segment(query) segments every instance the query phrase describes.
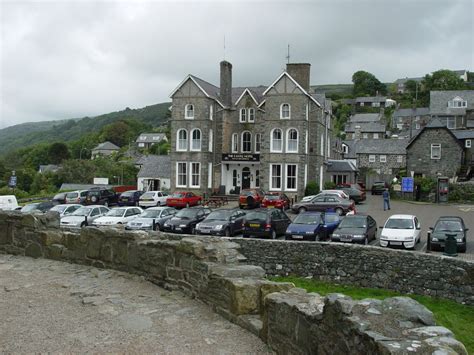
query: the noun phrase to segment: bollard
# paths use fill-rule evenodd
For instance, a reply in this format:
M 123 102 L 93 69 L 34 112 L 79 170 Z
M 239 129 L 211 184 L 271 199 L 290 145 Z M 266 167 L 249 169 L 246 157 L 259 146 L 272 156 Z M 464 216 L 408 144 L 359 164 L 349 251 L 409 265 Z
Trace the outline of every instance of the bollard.
M 446 238 L 444 247 L 444 251 L 443 255 L 455 257 L 457 256 L 457 243 L 456 238 L 457 234 L 454 234 L 446 233 Z

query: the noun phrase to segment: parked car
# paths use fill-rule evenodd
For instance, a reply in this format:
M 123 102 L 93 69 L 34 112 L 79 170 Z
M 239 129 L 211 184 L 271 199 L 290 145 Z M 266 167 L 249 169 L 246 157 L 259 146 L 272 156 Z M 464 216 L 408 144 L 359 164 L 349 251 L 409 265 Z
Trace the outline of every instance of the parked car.
M 16 210 L 19 206 L 15 195 L 4 195 L 0 196 L 0 210 Z
M 331 241 L 369 244 L 369 242 L 376 239 L 377 231 L 377 222 L 369 215 L 359 215 L 349 215 L 345 217 L 334 231 L 331 237 Z
M 168 193 L 161 191 L 147 191 L 140 196 L 139 201 L 139 206 L 144 208 L 158 206 L 166 206 L 167 204 Z
M 125 228 L 127 230 L 153 230 L 153 221 L 155 224 L 154 230 L 162 230 L 165 222 L 171 218 L 178 212 L 176 209 L 169 207 L 152 207 L 147 209 L 140 215 L 136 218 L 128 222 Z
M 242 233 L 244 238 L 253 237 L 261 237 L 275 239 L 280 235 L 284 235 L 291 220 L 284 211 L 277 209 L 259 208 L 247 213 L 242 223 L 243 228 Z
M 107 214 L 94 220 L 92 225 L 97 227 L 110 226 L 116 226 L 125 224 L 134 219 L 144 212 L 140 207 L 115 207 L 110 210 Z
M 364 186 L 360 183 L 343 183 L 341 184 L 337 184 L 335 188 L 335 189 L 348 188 L 353 188 L 357 189 L 361 191 L 365 191 L 365 183 Z
M 100 204 L 98 205 L 110 206 L 118 204 L 118 196 L 114 190 L 105 188 L 91 188 L 87 193 L 85 201 L 83 202 L 87 205 Z
M 118 198 L 118 205 L 121 206 L 138 206 L 139 204 L 139 199 L 143 192 L 139 190 L 129 190 L 120 194 Z
M 285 235 L 285 240 L 311 240 L 313 241 L 326 240 L 340 223 L 341 217 L 335 213 L 313 212 L 305 212 L 298 215 L 295 219 L 287 228 Z
M 371 194 L 374 195 L 378 194 L 382 194 L 386 187 L 387 189 L 388 187 L 388 186 L 386 182 L 380 181 L 378 182 L 374 182 L 371 188 Z
M 196 225 L 196 230 L 197 234 L 206 234 L 223 236 L 230 237 L 242 231 L 242 221 L 246 214 L 245 212 L 237 208 L 233 209 L 222 209 L 216 210 L 212 212 L 201 222 Z
M 341 187 L 340 190 L 345 192 L 349 197 L 349 199 L 354 200 L 357 204 L 366 200 L 366 193 L 363 191 L 355 188 L 349 187 Z
M 170 207 L 174 207 L 181 208 L 185 207 L 188 208 L 194 206 L 200 205 L 202 202 L 202 197 L 197 195 L 192 192 L 176 192 L 169 196 L 166 200 L 166 205 Z
M 293 204 L 292 209 L 295 213 L 300 213 L 308 211 L 335 212 L 340 215 L 344 215 L 351 211 L 355 211 L 354 201 L 346 200 L 334 195 L 320 194 L 315 197 L 309 201 L 302 201 L 298 203 Z
M 105 215 L 110 211 L 107 207 L 99 205 L 91 205 L 89 206 L 83 206 L 75 211 L 71 215 L 63 216 L 60 220 L 60 227 L 70 229 L 76 229 L 80 228 L 84 226 L 91 225 L 96 219 Z
M 77 191 L 67 192 L 65 199 L 65 203 L 70 204 L 83 204 L 86 199 L 88 190 L 79 190 Z
M 68 193 L 62 192 L 64 193 L 59 193 L 55 195 L 52 199 L 52 202 L 55 204 L 65 204 L 66 202 L 66 194 Z
M 56 205 L 53 202 L 49 201 L 45 201 L 41 202 L 28 204 L 22 207 L 20 211 L 20 212 L 25 213 L 44 213 L 48 211 Z
M 430 231 L 428 231 L 428 237 L 430 240 L 430 250 L 444 249 L 445 242 L 447 237 L 446 234 L 454 234 L 457 244 L 457 250 L 464 253 L 466 250 L 467 232 L 470 228 L 466 228 L 464 221 L 461 217 L 453 216 L 441 216 L 437 221 L 434 227 L 430 227 Z
M 163 226 L 163 231 L 178 233 L 196 234 L 196 225 L 203 220 L 212 212 L 208 207 L 200 206 L 195 207 L 185 208 L 179 211 L 170 219 L 165 222 Z
M 265 194 L 261 204 L 261 207 L 272 208 L 278 208 L 284 210 L 290 208 L 290 204 L 291 204 L 290 200 L 286 195 L 286 194 L 279 192 L 269 192 Z
M 256 208 L 261 207 L 262 202 L 264 198 L 265 194 L 263 190 L 259 188 L 252 188 L 248 189 L 244 189 L 240 192 L 239 199 L 239 208 L 243 209 L 244 208 Z
M 349 195 L 346 192 L 342 190 L 334 189 L 326 189 L 328 190 L 323 190 L 317 195 L 324 194 L 329 195 L 331 194 L 336 195 L 341 198 L 348 200 L 350 199 Z
M 50 209 L 50 211 L 54 211 L 59 213 L 60 217 L 71 214 L 72 213 L 83 206 L 79 204 L 59 204 L 61 205 L 56 205 Z
M 380 246 L 384 247 L 397 246 L 414 249 L 416 243 L 419 243 L 421 238 L 420 234 L 421 228 L 420 223 L 417 217 L 413 215 L 399 214 L 397 215 L 393 215 L 389 217 L 382 228 L 382 231 L 380 237 Z

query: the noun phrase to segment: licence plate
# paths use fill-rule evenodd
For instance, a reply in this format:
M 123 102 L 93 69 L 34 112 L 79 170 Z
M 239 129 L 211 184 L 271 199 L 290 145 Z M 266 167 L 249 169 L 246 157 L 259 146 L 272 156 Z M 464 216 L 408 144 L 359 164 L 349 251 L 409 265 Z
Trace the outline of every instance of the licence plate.
M 176 227 L 175 229 L 176 231 L 180 231 L 183 230 L 179 227 Z
M 128 198 L 122 198 L 123 201 L 128 201 Z
M 251 224 L 248 226 L 255 228 L 259 228 L 260 226 L 260 224 Z
M 402 245 L 402 242 L 396 241 L 391 241 L 390 244 L 393 245 Z
M 295 239 L 303 239 L 303 236 L 301 235 L 292 235 L 292 238 Z
M 276 206 L 270 205 L 268 206 L 266 207 L 268 208 L 274 208 Z
M 349 237 L 341 237 L 340 240 L 343 241 L 350 241 L 353 239 Z

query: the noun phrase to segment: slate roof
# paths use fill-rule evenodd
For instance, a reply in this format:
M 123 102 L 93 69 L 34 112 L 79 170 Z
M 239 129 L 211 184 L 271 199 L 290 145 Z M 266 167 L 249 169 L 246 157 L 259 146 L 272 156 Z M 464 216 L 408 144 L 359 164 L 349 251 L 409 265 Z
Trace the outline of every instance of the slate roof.
M 386 128 L 385 124 L 380 123 L 376 122 L 352 122 L 345 125 L 345 132 L 347 133 L 351 133 L 355 132 L 357 126 L 360 127 L 360 132 L 365 133 L 384 133 L 386 132 Z
M 141 165 L 140 171 L 138 172 L 137 177 L 150 178 L 165 178 L 169 179 L 171 176 L 171 160 L 169 155 L 148 155 L 144 156 L 137 161 L 137 165 Z
M 347 141 L 343 141 L 342 144 L 347 146 L 348 148 L 348 153 L 345 153 L 344 156 L 345 159 L 355 159 L 357 158 L 356 154 L 357 146 L 360 141 L 361 140 L 345 140 Z
M 407 81 L 412 80 L 417 82 L 421 82 L 424 78 L 425 77 L 415 77 L 411 78 L 405 77 L 407 78 L 401 78 L 396 80 L 395 83 L 398 84 L 405 84 Z
M 379 122 L 383 116 L 379 113 L 358 113 L 353 115 L 349 118 L 349 122 L 375 122 Z
M 232 90 L 232 101 L 235 105 L 237 101 L 245 90 L 248 89 L 259 105 L 264 100 L 263 93 L 267 87 L 265 86 L 259 85 L 261 86 L 253 87 L 233 87 Z
M 157 143 L 163 140 L 166 136 L 164 133 L 141 133 L 137 139 L 136 142 L 139 143 Z
M 362 102 L 366 103 L 371 102 L 379 102 L 381 103 L 386 101 L 387 99 L 387 97 L 381 96 L 376 96 L 372 97 L 357 97 L 356 99 L 356 103 L 360 103 Z
M 95 187 L 99 187 L 112 188 L 113 186 L 114 185 L 94 184 L 79 184 L 67 183 L 63 183 L 60 188 L 59 190 L 62 191 L 69 191 L 84 190 L 88 190 Z
M 474 130 L 453 130 L 452 132 L 456 137 L 457 138 L 461 140 L 462 139 L 474 139 Z
M 358 170 L 352 161 L 346 160 L 328 160 L 328 163 L 327 172 L 354 172 L 358 171 Z
M 464 115 L 466 110 L 474 110 L 474 90 L 458 90 L 454 91 L 430 91 L 430 113 L 433 115 Z M 467 108 L 452 108 L 448 107 L 448 102 L 455 98 L 455 97 L 459 97 L 467 101 Z
M 114 150 L 112 151 L 120 150 L 120 148 L 114 144 L 108 141 L 104 142 L 99 144 L 99 145 L 92 149 L 92 151 L 101 150 Z
M 356 154 L 392 154 L 401 155 L 406 154 L 406 147 L 409 141 L 408 139 L 365 139 L 358 142 L 356 150 Z
M 193 75 L 190 75 L 209 96 L 215 99 L 218 99 L 220 90 L 219 87 L 216 86 L 208 82 Z
M 414 110 L 410 108 L 401 109 L 397 109 L 393 114 L 392 117 L 402 117 L 421 116 L 425 116 L 430 114 L 430 109 L 427 107 L 420 107 L 422 108 L 417 108 Z

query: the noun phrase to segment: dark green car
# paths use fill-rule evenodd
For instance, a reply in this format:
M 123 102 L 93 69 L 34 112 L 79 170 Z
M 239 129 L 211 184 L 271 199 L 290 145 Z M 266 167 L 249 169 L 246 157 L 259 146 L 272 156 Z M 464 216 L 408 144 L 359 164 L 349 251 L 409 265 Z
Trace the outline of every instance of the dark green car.
M 382 194 L 386 187 L 387 189 L 388 187 L 388 186 L 385 182 L 381 181 L 377 182 L 374 182 L 371 189 L 371 194 L 374 195 L 378 194 Z
M 453 216 L 441 216 L 437 221 L 434 227 L 430 227 L 430 231 L 428 233 L 428 238 L 430 238 L 430 249 L 433 250 L 440 249 L 444 248 L 447 234 L 451 234 L 455 235 L 456 240 L 457 244 L 457 250 L 460 252 L 466 252 L 466 238 L 468 229 L 465 225 L 463 220 L 461 217 Z

